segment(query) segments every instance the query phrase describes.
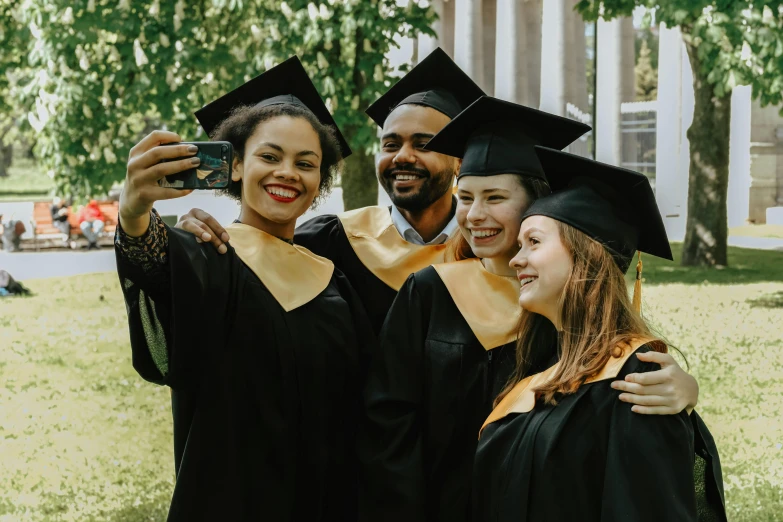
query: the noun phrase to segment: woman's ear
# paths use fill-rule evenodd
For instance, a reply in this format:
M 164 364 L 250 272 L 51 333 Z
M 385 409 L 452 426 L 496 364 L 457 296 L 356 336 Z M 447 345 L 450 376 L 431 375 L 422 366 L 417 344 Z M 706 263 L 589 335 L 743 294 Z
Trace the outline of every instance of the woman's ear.
M 243 176 L 243 166 L 241 162 L 240 162 L 238 158 L 234 158 L 232 165 L 232 181 L 237 182 L 241 181 Z

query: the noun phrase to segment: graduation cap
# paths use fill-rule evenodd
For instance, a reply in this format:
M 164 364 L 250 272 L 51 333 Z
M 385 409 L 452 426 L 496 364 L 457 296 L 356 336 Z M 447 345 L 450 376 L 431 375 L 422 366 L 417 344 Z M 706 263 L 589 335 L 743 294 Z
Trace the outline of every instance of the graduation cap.
M 580 122 L 485 95 L 473 103 L 449 123 L 425 145 L 425 149 L 463 159 L 458 176 L 491 176 L 501 174 L 521 174 L 546 180 L 545 171 L 541 166 L 533 146 L 540 145 L 558 149 L 562 149 L 590 130 L 590 126 Z
M 308 110 L 313 113 L 322 124 L 332 126 L 336 132 L 343 158 L 348 157 L 352 152 L 346 140 L 340 131 L 318 92 L 297 56 L 293 56 L 280 64 L 270 69 L 214 101 L 206 105 L 194 114 L 207 134 L 211 135 L 217 126 L 230 115 L 233 109 L 242 105 L 256 106 L 261 107 L 282 104 L 294 105 Z
M 543 215 L 572 226 L 604 245 L 612 254 L 617 264 L 623 272 L 627 271 L 636 250 L 673 261 L 672 254 L 661 215 L 648 179 L 640 173 L 544 147 L 535 148 L 552 190 L 551 194 L 534 202 L 523 216 L 523 220 L 530 216 Z M 641 273 L 641 260 L 637 268 L 637 291 L 640 297 Z
M 435 109 L 451 118 L 453 118 L 478 98 L 486 93 L 464 72 L 456 64 L 441 48 L 437 48 L 419 63 L 367 109 L 366 112 L 381 128 L 390 113 L 400 105 L 409 104 L 421 105 Z

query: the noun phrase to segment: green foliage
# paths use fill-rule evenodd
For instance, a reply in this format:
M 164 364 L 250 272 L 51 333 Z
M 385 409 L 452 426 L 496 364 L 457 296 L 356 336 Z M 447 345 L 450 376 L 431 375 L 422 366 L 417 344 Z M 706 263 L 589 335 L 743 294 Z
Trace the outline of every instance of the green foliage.
M 0 101 L 22 108 L 38 137 L 36 155 L 64 192 L 80 194 L 101 193 L 124 176 L 127 152 L 143 134 L 162 125 L 188 139 L 199 139 L 197 123 L 192 113 L 201 106 L 294 54 L 299 55 L 356 151 L 371 149 L 375 142 L 374 128 L 360 110 L 387 88 L 392 71 L 385 56 L 397 37 L 430 32 L 431 11 L 414 1 L 407 7 L 399 7 L 395 0 L 333 0 L 308 2 L 304 0 L 214 0 L 163 2 L 159 0 L 0 0 L 7 16 L 0 36 L 12 43 L 14 58 L 2 59 L 0 77 L 12 76 L 6 97 L 0 83 Z
M 657 85 L 658 79 L 657 70 L 653 68 L 650 56 L 650 49 L 647 44 L 646 40 L 642 40 L 640 49 L 635 69 L 635 83 L 636 97 L 637 101 L 648 101 L 657 99 Z

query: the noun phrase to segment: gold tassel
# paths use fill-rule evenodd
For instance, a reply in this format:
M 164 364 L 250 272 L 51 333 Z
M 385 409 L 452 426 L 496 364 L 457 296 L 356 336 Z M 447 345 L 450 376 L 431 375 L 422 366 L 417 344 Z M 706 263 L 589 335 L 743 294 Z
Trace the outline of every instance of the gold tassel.
M 641 313 L 642 282 L 642 269 L 641 250 L 638 253 L 638 261 L 636 269 L 636 279 L 634 287 L 633 298 L 632 302 L 634 310 L 638 313 Z

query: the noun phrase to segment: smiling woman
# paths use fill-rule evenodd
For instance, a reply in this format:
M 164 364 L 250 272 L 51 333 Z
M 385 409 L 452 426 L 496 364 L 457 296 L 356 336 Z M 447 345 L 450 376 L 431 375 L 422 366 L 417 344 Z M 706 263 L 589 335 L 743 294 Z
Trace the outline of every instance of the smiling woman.
M 241 201 L 240 221 L 226 227 L 224 255 L 195 236 L 166 226 L 152 208 L 155 200 L 182 196 L 184 192 L 157 186 L 157 180 L 170 171 L 192 166 L 191 161 L 160 163 L 161 158 L 195 154 L 188 145 L 161 147 L 162 143 L 181 141 L 176 134 L 156 130 L 131 150 L 115 244 L 118 270 L 128 311 L 134 367 L 145 380 L 171 387 L 177 478 L 168 521 L 245 520 L 330 521 L 356 518 L 354 439 L 363 368 L 372 349 L 373 333 L 362 306 L 344 276 L 327 260 L 291 243 L 295 222 L 330 185 L 339 162 L 351 152 L 297 58 L 292 58 L 198 111 L 199 121 L 213 139 L 232 142 L 235 154 L 229 194 Z M 199 238 L 207 243 L 211 239 L 205 231 Z
M 269 106 L 243 106 L 236 109 L 214 131 L 214 140 L 232 142 L 235 154 L 231 182 L 224 192 L 241 202 L 240 222 L 265 230 L 275 236 L 292 240 L 296 219 L 330 190 L 341 157 L 339 143 L 333 129 L 319 122 L 313 113 L 306 109 L 293 105 L 273 105 Z

